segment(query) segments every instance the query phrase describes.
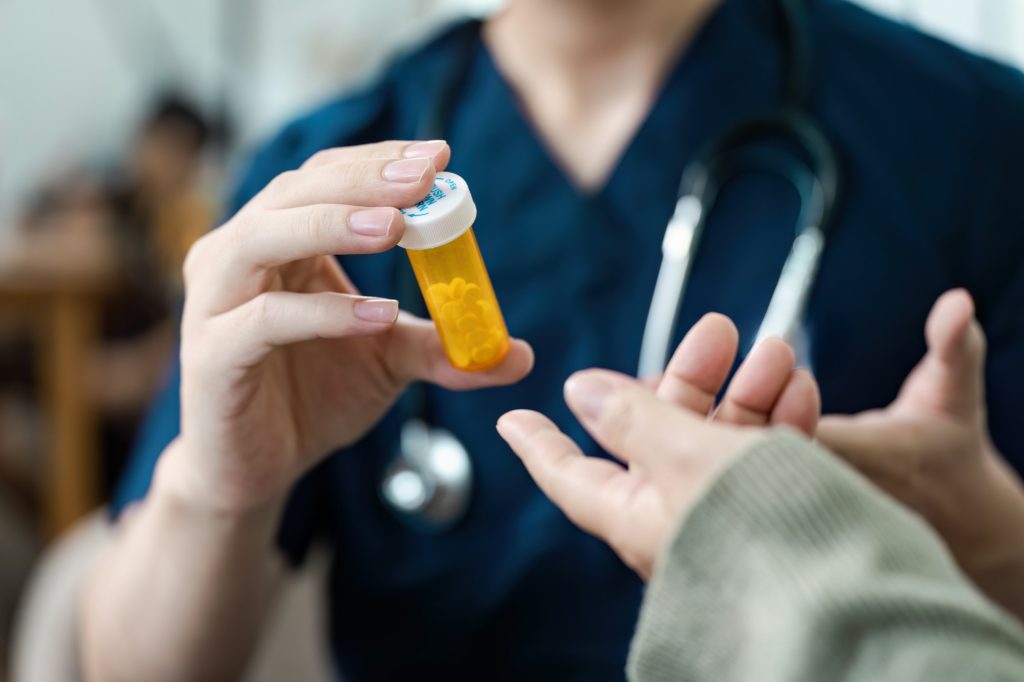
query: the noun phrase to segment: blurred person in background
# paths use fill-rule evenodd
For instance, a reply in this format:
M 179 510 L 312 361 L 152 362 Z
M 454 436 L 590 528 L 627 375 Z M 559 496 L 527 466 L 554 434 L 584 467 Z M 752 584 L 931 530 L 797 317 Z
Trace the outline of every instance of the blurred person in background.
M 211 137 L 210 125 L 192 104 L 172 94 L 158 101 L 133 142 L 122 175 L 103 190 L 103 200 L 109 212 L 109 234 L 116 262 L 117 290 L 105 303 L 102 325 L 102 344 L 91 367 L 93 396 L 107 418 L 104 452 L 111 457 L 111 472 L 118 472 L 132 443 L 142 410 L 158 388 L 174 346 L 181 293 L 181 268 L 189 247 L 207 230 L 214 213 L 199 184 L 204 154 Z
M 737 121 L 778 106 L 785 88 L 785 47 L 775 1 L 720 0 L 618 2 L 514 0 L 486 22 L 461 23 L 400 61 L 367 91 L 339 99 L 289 125 L 252 159 L 221 228 L 202 239 L 190 255 L 180 363 L 154 408 L 113 508 L 119 529 L 82 599 L 83 658 L 97 679 L 233 679 L 244 669 L 285 566 L 299 565 L 316 539 L 326 539 L 334 550 L 328 598 L 332 652 L 345 680 L 402 679 L 424 674 L 451 679 L 621 680 L 643 585 L 606 547 L 568 524 L 506 453 L 492 427 L 500 414 L 523 406 L 542 412 L 588 450 L 599 450 L 559 399 L 564 378 L 586 366 L 634 371 L 661 250 L 683 169 L 705 144 Z M 919 334 L 934 298 L 953 285 L 971 289 L 990 343 L 983 436 L 1017 468 L 1024 463 L 1017 376 L 1024 372 L 1024 232 L 1021 227 L 1024 80 L 1018 73 L 836 0 L 801 2 L 813 48 L 807 106 L 836 144 L 848 181 L 805 318 L 803 356 L 819 380 L 824 412 L 849 414 L 894 405 L 861 435 L 901 423 L 898 390 L 926 349 Z M 405 228 L 395 209 L 417 201 L 447 165 L 468 179 L 479 209 L 477 235 L 511 330 L 531 341 L 538 361 L 521 341 L 499 368 L 477 376 L 457 373 L 446 364 L 431 326 L 397 312 L 405 256 L 392 250 Z M 676 328 L 678 336 L 707 310 L 719 309 L 735 320 L 742 339 L 753 339 L 792 241 L 796 200 L 778 178 L 755 175 L 732 183 L 707 226 Z M 425 380 L 430 422 L 454 433 L 472 455 L 476 487 L 467 517 L 443 533 L 424 532 L 400 519 L 380 500 L 380 480 L 393 459 L 407 406 L 395 405 L 407 385 Z M 972 577 L 992 595 L 1007 579 L 1005 534 L 972 534 L 975 505 L 998 518 L 986 457 L 967 458 L 929 478 L 909 464 L 923 458 L 871 459 L 871 437 L 837 439 L 834 446 L 894 494 L 893 480 L 913 483 L 901 498 L 930 519 L 930 505 L 942 511 L 934 525 Z M 452 70 L 460 76 L 440 140 L 415 140 Z
M 176 94 L 159 96 L 135 133 L 121 162 L 110 173 L 84 168 L 68 170 L 42 189 L 26 212 L 23 229 L 34 258 L 45 259 L 46 270 L 58 276 L 62 268 L 77 268 L 85 257 L 82 249 L 91 249 L 112 272 L 112 288 L 104 299 L 101 322 L 101 344 L 89 365 L 89 395 L 103 418 L 103 451 L 108 459 L 104 477 L 107 487 L 117 475 L 132 442 L 141 413 L 166 370 L 164 361 L 174 347 L 181 288 L 180 268 L 189 247 L 208 227 L 213 213 L 199 185 L 201 167 L 210 137 L 210 126 L 194 106 Z M 7 386 L 4 415 L 12 427 L 0 432 L 21 433 L 38 420 L 25 420 L 35 379 L 28 340 L 10 333 L 3 367 L 3 383 Z M 24 434 L 19 441 L 31 449 L 31 434 Z
M 188 248 L 209 226 L 212 214 L 199 185 L 199 174 L 210 139 L 210 127 L 193 105 L 175 94 L 158 96 L 129 140 L 124 155 L 113 168 L 82 167 L 66 169 L 40 190 L 24 215 L 15 253 L 23 267 L 57 280 L 87 272 L 109 272 L 110 288 L 102 298 L 100 342 L 87 367 L 87 398 L 99 414 L 105 467 L 99 476 L 106 492 L 119 474 L 142 413 L 166 369 L 166 357 L 173 351 L 181 293 L 181 265 Z M 0 552 L 5 558 L 0 576 L 0 643 L 6 643 L 7 626 L 39 543 L 32 522 L 40 501 L 37 494 L 46 448 L 46 420 L 38 408 L 42 395 L 37 351 L 21 319 L 1 319 L 0 326 Z

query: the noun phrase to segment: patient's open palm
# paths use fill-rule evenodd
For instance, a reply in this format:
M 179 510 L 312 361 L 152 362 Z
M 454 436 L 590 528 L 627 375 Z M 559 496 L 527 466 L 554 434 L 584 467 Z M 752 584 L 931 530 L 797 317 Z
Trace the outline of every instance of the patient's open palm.
M 983 379 L 985 340 L 968 293 L 961 289 L 945 293 L 935 304 L 925 327 L 929 351 L 908 377 L 895 401 L 889 407 L 852 416 L 825 416 L 816 432 L 821 443 L 848 461 L 874 483 L 926 519 L 943 538 L 963 569 L 992 597 L 1015 610 L 1024 603 L 1009 604 L 1024 597 L 1018 589 L 1012 597 L 986 577 L 991 565 L 1024 547 L 1024 497 L 1018 480 L 995 449 L 988 434 Z
M 794 353 L 781 339 L 767 339 L 744 361 L 717 407 L 714 402 L 736 358 L 737 332 L 731 321 L 720 315 L 708 315 L 696 324 L 679 347 L 654 392 L 630 377 L 602 370 L 587 370 L 571 377 L 566 385 L 566 400 L 578 418 L 601 445 L 623 463 L 582 455 L 577 446 L 543 415 L 528 411 L 514 411 L 502 417 L 498 429 L 521 458 L 540 487 L 578 526 L 606 540 L 626 563 L 646 579 L 678 518 L 696 499 L 701 488 L 746 444 L 758 438 L 757 426 L 784 424 L 811 433 L 818 421 L 819 403 L 816 383 L 806 371 L 794 369 Z

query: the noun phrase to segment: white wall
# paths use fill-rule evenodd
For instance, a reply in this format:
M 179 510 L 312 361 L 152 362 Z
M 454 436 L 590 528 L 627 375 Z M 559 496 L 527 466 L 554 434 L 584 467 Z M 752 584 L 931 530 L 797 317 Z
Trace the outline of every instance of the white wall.
M 197 0 L 0 0 L 0 238 L 23 199 L 45 174 L 71 160 L 113 158 L 150 99 L 163 85 L 187 84 L 187 92 L 206 104 L 218 103 L 222 84 L 228 83 L 233 104 L 240 107 L 239 131 L 246 140 L 261 136 L 297 110 L 371 75 L 392 51 L 432 29 L 454 13 L 478 7 L 480 0 Z M 227 20 L 247 39 L 247 48 L 239 55 L 224 43 Z M 232 20 L 232 7 L 241 13 L 241 21 Z M 156 34 L 145 28 L 158 25 Z
M 863 4 L 879 11 L 902 17 L 942 36 L 989 55 L 1024 66 L 1024 0 L 858 0 Z
M 38 176 L 65 160 L 91 156 L 111 148 L 135 118 L 154 79 L 162 77 L 168 66 L 165 54 L 143 40 L 132 41 L 132 32 L 123 29 L 134 14 L 120 8 L 143 6 L 108 0 L 0 0 L 0 216 L 12 212 L 14 200 L 35 184 Z M 215 86 L 211 33 L 213 4 L 202 0 L 175 0 L 151 5 L 167 18 L 177 42 L 177 52 L 185 62 L 181 66 L 197 96 L 208 96 Z M 114 39 L 119 35 L 130 42 Z
M 247 140 L 261 136 L 296 111 L 371 74 L 391 52 L 459 11 L 483 11 L 501 4 L 497 0 L 0 0 L 0 237 L 18 203 L 43 175 L 66 159 L 112 157 L 158 83 L 187 83 L 194 96 L 211 103 L 223 82 L 230 82 L 232 101 L 242 109 L 241 132 Z M 859 0 L 877 9 L 908 17 L 941 34 L 1024 65 L 1024 0 Z M 232 26 L 250 39 L 250 54 L 235 54 L 224 46 L 223 35 Z M 156 17 L 162 32 L 139 31 Z M 230 19 L 231 8 L 236 8 L 242 19 Z

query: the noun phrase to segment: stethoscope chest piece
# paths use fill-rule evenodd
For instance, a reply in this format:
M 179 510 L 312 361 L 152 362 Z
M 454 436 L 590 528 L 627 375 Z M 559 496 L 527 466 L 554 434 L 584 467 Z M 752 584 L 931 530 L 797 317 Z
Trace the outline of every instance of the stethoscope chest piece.
M 449 529 L 465 517 L 470 503 L 473 485 L 472 462 L 466 449 L 452 433 L 442 428 L 431 427 L 419 419 L 411 419 L 402 426 L 398 453 L 389 466 L 381 482 L 380 494 L 385 504 L 399 519 L 420 530 L 441 531 Z

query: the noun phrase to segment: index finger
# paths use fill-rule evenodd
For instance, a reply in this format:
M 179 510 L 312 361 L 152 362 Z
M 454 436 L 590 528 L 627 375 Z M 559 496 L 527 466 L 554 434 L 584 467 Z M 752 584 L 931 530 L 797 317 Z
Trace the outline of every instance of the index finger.
M 502 416 L 497 425 L 497 430 L 523 462 L 531 476 L 545 495 L 569 517 L 571 521 L 584 530 L 607 540 L 612 531 L 615 519 L 621 516 L 630 497 L 626 492 L 634 482 L 624 467 L 605 459 L 585 456 L 576 444 L 543 415 L 529 410 L 516 410 Z
M 443 171 L 450 159 L 450 148 L 445 140 L 416 141 L 402 140 L 391 140 L 381 142 L 325 149 L 314 154 L 303 164 L 303 168 L 313 168 L 321 166 L 371 159 L 416 158 L 432 158 L 436 171 Z
M 702 439 L 705 430 L 710 428 L 703 418 L 664 402 L 651 391 L 636 380 L 621 374 L 605 370 L 584 370 L 571 376 L 565 386 L 566 402 L 587 430 L 605 450 L 623 461 L 653 467 L 661 466 L 667 460 L 687 450 L 686 443 Z M 684 427 L 686 439 L 679 437 Z

